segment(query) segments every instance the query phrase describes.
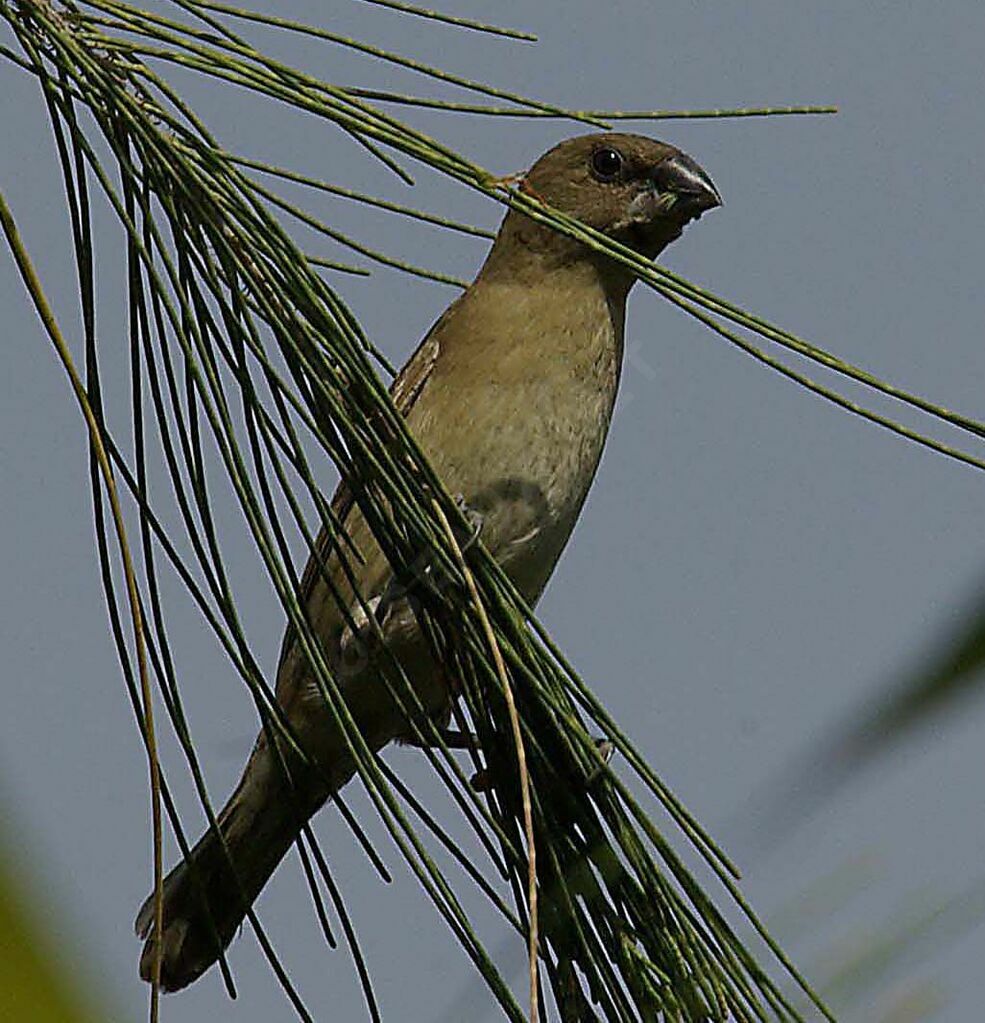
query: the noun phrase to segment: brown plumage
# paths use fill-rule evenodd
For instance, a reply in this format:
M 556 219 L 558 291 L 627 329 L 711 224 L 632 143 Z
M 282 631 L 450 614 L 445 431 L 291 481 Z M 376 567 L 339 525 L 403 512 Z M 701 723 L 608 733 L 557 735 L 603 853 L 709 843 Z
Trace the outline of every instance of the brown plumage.
M 448 490 L 459 494 L 482 521 L 482 540 L 531 604 L 539 597 L 570 535 L 597 469 L 615 400 L 622 356 L 625 301 L 634 279 L 621 266 L 521 214 L 510 211 L 476 280 L 442 315 L 393 383 L 392 397 Z M 167 991 L 184 988 L 214 963 L 306 820 L 354 774 L 354 764 L 314 685 L 305 657 L 289 630 L 282 649 L 276 684 L 277 701 L 318 770 L 287 757 L 293 790 L 262 732 L 241 779 L 218 820 L 236 873 L 231 871 L 214 832 L 206 833 L 191 853 L 195 876 L 183 862 L 165 879 L 162 984 Z M 716 189 L 696 163 L 670 145 L 632 134 L 597 134 L 564 141 L 539 159 L 524 179 L 528 193 L 652 258 L 679 235 L 685 224 L 721 202 Z M 340 679 L 348 708 L 370 747 L 376 750 L 408 732 L 381 678 L 379 660 L 350 656 L 357 647 L 317 566 L 309 563 L 303 583 L 305 607 Z M 395 605 L 381 624 L 387 645 L 398 658 L 427 710 L 437 718 L 446 716 L 450 697 L 443 673 L 432 660 L 408 608 Z M 382 596 L 390 578 L 390 569 L 357 508 L 350 509 L 345 524 L 366 562 L 358 568 L 360 590 L 367 602 Z M 145 939 L 140 974 L 149 980 L 156 941 L 151 898 L 137 916 L 137 931 Z M 352 590 L 332 557 L 328 569 L 345 599 L 355 606 Z

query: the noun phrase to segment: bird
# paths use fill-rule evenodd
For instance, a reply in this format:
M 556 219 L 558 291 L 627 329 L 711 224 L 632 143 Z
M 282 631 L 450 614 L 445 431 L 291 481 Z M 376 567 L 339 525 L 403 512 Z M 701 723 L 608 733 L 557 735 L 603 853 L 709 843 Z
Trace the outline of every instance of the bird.
M 391 398 L 449 493 L 457 494 L 481 532 L 481 541 L 531 606 L 536 605 L 571 534 L 598 468 L 616 400 L 623 354 L 626 301 L 636 276 L 626 266 L 514 208 L 510 208 L 474 281 L 438 319 L 392 383 Z M 222 840 L 211 827 L 164 881 L 162 933 L 155 930 L 153 894 L 140 908 L 135 929 L 144 942 L 138 970 L 150 982 L 159 948 L 161 988 L 172 992 L 187 987 L 215 963 L 231 941 L 255 899 L 312 815 L 350 780 L 356 769 L 347 742 L 322 697 L 302 644 L 289 625 L 282 645 L 275 685 L 276 700 L 306 758 L 261 731 L 237 786 L 216 821 Z M 399 662 L 428 716 L 446 723 L 454 691 L 445 671 L 436 663 L 407 603 L 389 599 L 394 576 L 366 521 L 341 488 L 336 500 L 353 545 L 362 555 L 348 578 L 323 534 L 301 581 L 302 604 L 340 686 L 347 709 L 372 751 L 409 737 L 411 728 L 385 685 L 384 657 L 367 654 L 358 632 L 368 613 L 376 614 L 387 653 Z M 723 203 L 718 189 L 697 162 L 673 145 L 640 135 L 604 131 L 565 139 L 540 157 L 519 181 L 524 194 L 581 222 L 652 260 L 692 222 Z

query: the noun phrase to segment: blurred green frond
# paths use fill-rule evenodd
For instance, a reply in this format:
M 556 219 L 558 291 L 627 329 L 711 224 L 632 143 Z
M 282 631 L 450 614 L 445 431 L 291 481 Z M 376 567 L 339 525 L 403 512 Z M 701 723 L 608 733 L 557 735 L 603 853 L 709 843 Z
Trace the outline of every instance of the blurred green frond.
M 840 940 L 825 956 L 825 962 L 816 966 L 815 975 L 820 978 L 820 988 L 833 1005 L 849 1016 L 856 1016 L 861 1002 L 885 987 L 887 982 L 917 968 L 981 923 L 985 914 L 985 888 L 978 878 L 963 890 L 946 896 L 928 892 L 914 894 L 892 915 Z M 907 998 L 891 1011 L 901 1014 L 905 1011 L 915 1014 L 919 1006 L 923 1015 L 912 1015 L 916 1019 L 932 1019 L 943 995 L 929 982 L 920 987 L 911 987 Z
M 930 725 L 977 695 L 985 679 L 985 597 L 979 592 L 958 612 L 959 624 L 948 622 L 947 635 L 936 637 L 922 654 L 919 665 L 908 670 L 907 677 L 886 684 L 882 694 L 865 707 L 853 708 L 844 721 L 832 726 L 817 744 L 785 769 L 774 785 L 762 798 L 764 816 L 759 819 L 759 834 L 776 843 L 867 767 L 877 761 L 912 734 Z
M 7 1020 L 22 1020 L 34 1023 L 95 1023 L 99 1018 L 88 996 L 81 991 L 77 982 L 83 949 L 74 950 L 76 954 L 71 956 L 57 942 L 46 926 L 43 914 L 38 912 L 30 888 L 6 858 L 6 849 L 0 849 L 0 1018 Z
M 928 724 L 938 716 L 956 707 L 960 701 L 973 698 L 985 679 L 985 595 L 979 592 L 961 608 L 956 615 L 960 620 L 956 625 L 948 623 L 947 635 L 937 639 L 922 658 L 923 663 L 905 679 L 893 686 L 884 698 L 852 728 L 843 732 L 838 743 L 840 761 L 850 761 L 854 768 L 879 755 L 911 731 Z

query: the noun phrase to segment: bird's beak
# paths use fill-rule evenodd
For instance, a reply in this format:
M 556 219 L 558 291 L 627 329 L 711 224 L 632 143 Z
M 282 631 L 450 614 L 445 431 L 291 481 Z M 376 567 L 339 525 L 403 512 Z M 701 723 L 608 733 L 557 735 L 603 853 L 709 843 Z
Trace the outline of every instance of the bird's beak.
M 674 197 L 670 211 L 672 215 L 679 218 L 683 224 L 700 217 L 704 212 L 723 205 L 721 195 L 708 175 L 694 160 L 685 154 L 678 152 L 666 158 L 657 165 L 652 174 L 653 187 L 661 196 Z

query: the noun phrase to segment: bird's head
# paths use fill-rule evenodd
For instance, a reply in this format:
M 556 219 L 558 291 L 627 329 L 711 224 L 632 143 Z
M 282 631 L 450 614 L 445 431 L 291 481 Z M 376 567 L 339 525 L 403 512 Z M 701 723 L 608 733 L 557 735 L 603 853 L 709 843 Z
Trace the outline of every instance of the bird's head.
M 639 135 L 620 133 L 601 133 L 572 138 L 560 143 L 537 160 L 519 185 L 526 194 L 582 222 L 651 259 L 682 233 L 684 226 L 722 203 L 722 198 L 708 175 L 693 159 L 672 145 Z M 538 249 L 544 246 L 570 255 L 578 243 L 562 242 L 557 232 L 535 229 L 532 220 L 513 210 L 508 216 L 503 230 L 512 242 Z

